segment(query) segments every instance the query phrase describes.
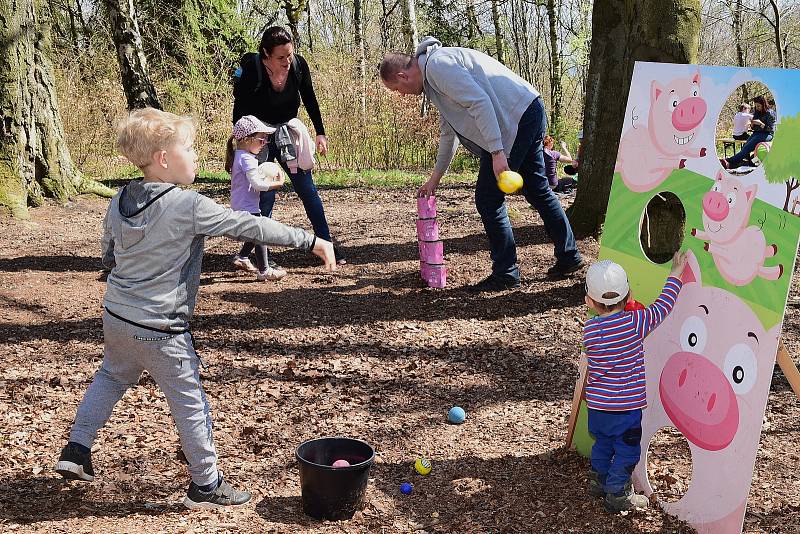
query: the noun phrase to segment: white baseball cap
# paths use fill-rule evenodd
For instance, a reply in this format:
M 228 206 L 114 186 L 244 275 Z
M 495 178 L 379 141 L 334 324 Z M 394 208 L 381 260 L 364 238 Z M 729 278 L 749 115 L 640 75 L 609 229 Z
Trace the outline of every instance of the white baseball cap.
M 267 125 L 253 115 L 244 115 L 235 124 L 233 130 L 233 136 L 237 141 L 242 139 L 255 133 L 264 133 L 271 134 L 275 132 L 276 128 Z
M 586 291 L 589 297 L 596 302 L 608 305 L 614 305 L 620 303 L 628 294 L 630 290 L 626 273 L 622 267 L 616 263 L 609 260 L 603 260 L 594 264 L 587 270 L 586 277 Z M 616 295 L 605 297 L 602 295 L 610 293 Z

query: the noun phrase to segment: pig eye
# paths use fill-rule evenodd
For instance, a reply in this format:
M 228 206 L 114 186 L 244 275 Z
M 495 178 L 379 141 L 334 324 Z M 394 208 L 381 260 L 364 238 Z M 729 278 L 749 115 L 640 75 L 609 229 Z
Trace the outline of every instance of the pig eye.
M 744 344 L 736 344 L 729 349 L 724 362 L 724 373 L 734 391 L 738 395 L 745 394 L 751 390 L 756 381 L 757 376 L 756 357 L 754 353 L 750 347 Z
M 720 192 L 721 191 L 721 187 L 719 183 L 715 183 L 713 187 L 712 186 L 712 191 L 716 192 Z
M 686 319 L 681 327 L 680 340 L 681 346 L 684 351 L 700 354 L 704 351 L 707 339 L 707 333 L 705 324 L 698 316 L 691 316 Z
M 678 101 L 677 99 L 676 99 L 671 102 L 671 106 L 672 108 L 676 108 L 677 107 L 679 102 Z
M 727 196 L 727 200 L 729 204 L 730 208 L 734 206 L 736 202 L 736 198 L 734 194 L 733 193 L 729 193 Z

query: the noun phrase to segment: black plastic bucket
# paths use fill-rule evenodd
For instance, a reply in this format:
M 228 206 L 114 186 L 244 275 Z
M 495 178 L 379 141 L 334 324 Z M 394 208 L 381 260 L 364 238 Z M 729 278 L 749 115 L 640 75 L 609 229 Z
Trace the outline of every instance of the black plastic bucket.
M 335 520 L 350 519 L 363 505 L 370 470 L 375 454 L 374 449 L 364 441 L 342 437 L 324 437 L 303 442 L 296 450 L 299 467 L 303 512 L 316 519 Z M 350 467 L 334 468 L 330 465 L 339 458 L 348 461 Z

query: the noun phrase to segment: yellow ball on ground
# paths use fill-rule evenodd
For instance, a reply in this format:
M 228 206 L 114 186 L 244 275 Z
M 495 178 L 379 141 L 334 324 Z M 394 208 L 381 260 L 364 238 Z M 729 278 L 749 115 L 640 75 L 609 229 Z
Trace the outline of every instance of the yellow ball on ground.
M 415 463 L 415 469 L 419 474 L 423 475 L 427 475 L 432 471 L 432 465 L 429 459 L 423 458 L 418 458 Z
M 514 193 L 520 189 L 523 185 L 523 180 L 520 174 L 514 171 L 508 170 L 500 173 L 498 180 L 498 188 L 505 193 L 509 194 Z

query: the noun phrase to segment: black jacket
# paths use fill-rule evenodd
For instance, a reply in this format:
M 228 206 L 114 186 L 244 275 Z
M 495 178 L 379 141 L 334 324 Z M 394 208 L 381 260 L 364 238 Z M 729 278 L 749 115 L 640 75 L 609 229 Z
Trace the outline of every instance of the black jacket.
M 233 123 L 245 115 L 253 115 L 268 124 L 277 125 L 297 117 L 301 99 L 312 122 L 317 135 L 324 135 L 325 133 L 319 106 L 312 84 L 310 70 L 307 62 L 302 56 L 296 55 L 291 65 L 285 88 L 279 92 L 274 90 L 262 61 L 256 54 L 250 54 L 251 60 L 243 59 L 241 76 L 234 84 Z

